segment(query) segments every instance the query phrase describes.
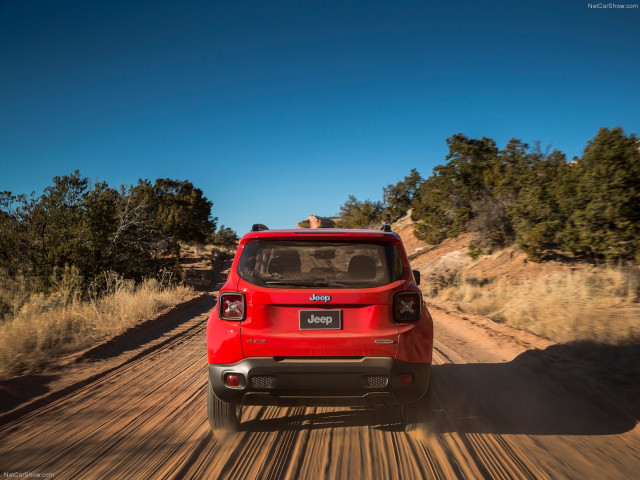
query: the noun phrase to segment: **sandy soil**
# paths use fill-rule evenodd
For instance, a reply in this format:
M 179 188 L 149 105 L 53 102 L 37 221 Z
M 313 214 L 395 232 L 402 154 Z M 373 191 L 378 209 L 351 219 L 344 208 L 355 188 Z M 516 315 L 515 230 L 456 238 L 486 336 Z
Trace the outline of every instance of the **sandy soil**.
M 0 416 L 0 473 L 54 474 L 59 479 L 103 478 L 204 478 L 244 479 L 308 478 L 345 479 L 477 478 L 530 479 L 587 478 L 632 479 L 640 472 L 640 431 L 637 408 L 620 400 L 623 386 L 595 383 L 571 363 L 571 353 L 538 337 L 495 324 L 479 316 L 467 316 L 430 306 L 435 322 L 436 338 L 433 377 L 435 390 L 434 423 L 429 434 L 405 434 L 400 419 L 374 410 L 342 408 L 306 408 L 246 407 L 242 415 L 242 432 L 217 438 L 209 432 L 206 414 L 206 374 L 205 329 L 208 313 L 216 300 L 213 295 L 203 295 L 198 301 L 164 316 L 155 326 L 156 334 L 140 330 L 86 353 L 72 364 L 40 377 L 56 377 L 56 381 L 33 380 L 51 391 L 40 393 L 41 402 L 23 404 L 19 418 Z

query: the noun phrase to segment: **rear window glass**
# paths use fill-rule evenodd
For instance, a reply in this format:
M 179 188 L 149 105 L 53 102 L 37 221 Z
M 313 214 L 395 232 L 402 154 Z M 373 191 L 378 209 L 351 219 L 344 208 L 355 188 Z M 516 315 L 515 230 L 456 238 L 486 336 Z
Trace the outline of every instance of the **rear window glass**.
M 242 252 L 238 267 L 238 275 L 248 282 L 260 286 L 278 288 L 316 288 L 320 287 L 335 288 L 362 288 L 386 285 L 402 277 L 402 264 L 396 245 L 388 242 L 375 243 L 294 241 L 258 240 L 246 244 Z

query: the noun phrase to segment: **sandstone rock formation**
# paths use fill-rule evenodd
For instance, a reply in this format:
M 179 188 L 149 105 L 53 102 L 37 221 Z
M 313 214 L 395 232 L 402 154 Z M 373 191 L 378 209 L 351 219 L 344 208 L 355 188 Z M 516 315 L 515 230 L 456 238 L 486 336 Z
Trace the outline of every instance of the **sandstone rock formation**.
M 311 229 L 320 228 L 332 228 L 336 225 L 333 219 L 326 217 L 322 217 L 314 215 L 310 215 L 307 219 L 297 224 L 297 228 L 313 228 Z

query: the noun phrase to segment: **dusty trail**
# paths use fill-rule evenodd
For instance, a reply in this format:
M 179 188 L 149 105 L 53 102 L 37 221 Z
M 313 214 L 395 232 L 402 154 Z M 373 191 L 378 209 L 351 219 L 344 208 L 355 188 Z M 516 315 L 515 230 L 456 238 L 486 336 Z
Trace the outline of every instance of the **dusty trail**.
M 560 384 L 533 346 L 545 349 L 546 345 L 533 337 L 515 334 L 482 321 L 463 321 L 459 315 L 431 308 L 436 322 L 435 381 L 435 422 L 430 435 L 404 434 L 399 418 L 369 409 L 248 407 L 243 412 L 243 432 L 216 439 L 210 434 L 206 417 L 205 334 L 207 312 L 190 316 L 187 311 L 179 334 L 162 346 L 79 390 L 0 428 L 0 472 L 41 474 L 52 473 L 57 479 L 114 478 L 276 479 L 281 478 L 374 479 L 469 478 L 526 479 L 589 478 L 634 479 L 640 471 L 640 436 L 634 419 Z

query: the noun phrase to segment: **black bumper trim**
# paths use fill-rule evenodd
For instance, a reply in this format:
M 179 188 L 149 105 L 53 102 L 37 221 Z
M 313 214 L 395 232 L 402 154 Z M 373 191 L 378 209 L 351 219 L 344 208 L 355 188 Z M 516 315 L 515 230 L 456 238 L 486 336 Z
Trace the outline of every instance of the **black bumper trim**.
M 225 365 L 209 364 L 209 374 L 214 392 L 222 401 L 252 405 L 343 405 L 348 406 L 371 405 L 391 405 L 416 401 L 424 395 L 429 385 L 431 368 L 431 364 L 409 364 L 386 357 L 338 358 L 288 358 L 256 357 L 245 359 L 235 364 Z M 224 381 L 225 375 L 230 373 L 239 374 L 242 379 L 239 387 L 228 387 Z M 367 379 L 373 377 L 385 376 L 390 379 L 385 387 L 371 387 Z M 252 386 L 252 377 L 272 377 L 269 386 L 258 388 Z M 399 385 L 398 376 L 402 374 L 411 374 L 413 379 L 410 385 Z

